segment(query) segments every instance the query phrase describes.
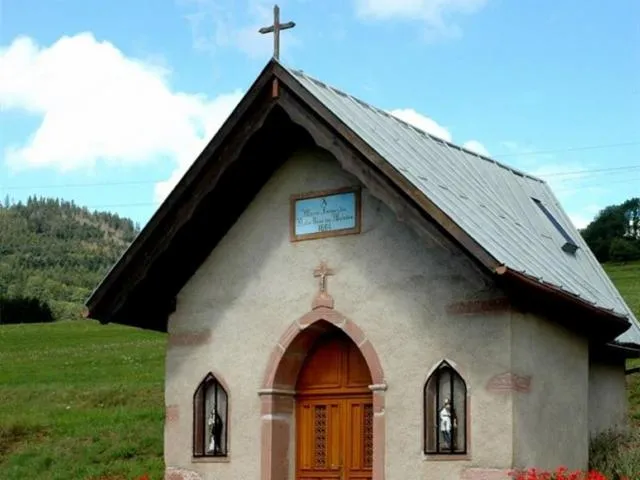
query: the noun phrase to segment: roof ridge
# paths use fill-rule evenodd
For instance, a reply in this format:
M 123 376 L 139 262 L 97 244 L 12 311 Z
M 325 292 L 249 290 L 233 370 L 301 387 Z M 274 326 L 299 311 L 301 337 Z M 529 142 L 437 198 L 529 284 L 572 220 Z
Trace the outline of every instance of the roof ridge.
M 287 67 L 281 63 L 278 63 L 290 73 L 300 75 L 305 77 L 311 81 L 318 84 L 339 94 L 349 98 L 366 107 L 394 120 L 418 133 L 427 137 L 433 141 L 442 143 L 450 147 L 479 158 L 480 159 L 492 163 L 513 173 L 541 183 L 546 184 L 546 181 L 540 178 L 499 161 L 493 158 L 479 153 L 452 142 L 436 136 L 417 127 L 376 106 L 316 78 L 306 73 L 301 69 L 295 69 Z

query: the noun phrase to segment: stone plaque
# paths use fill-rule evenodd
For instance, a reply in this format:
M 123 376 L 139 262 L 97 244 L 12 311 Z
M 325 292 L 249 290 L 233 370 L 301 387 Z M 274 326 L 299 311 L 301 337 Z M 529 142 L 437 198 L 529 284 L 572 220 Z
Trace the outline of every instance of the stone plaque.
M 341 235 L 360 233 L 361 219 L 361 197 L 359 188 L 345 188 L 334 190 L 294 195 L 291 199 L 291 219 L 290 234 L 292 241 L 322 238 Z

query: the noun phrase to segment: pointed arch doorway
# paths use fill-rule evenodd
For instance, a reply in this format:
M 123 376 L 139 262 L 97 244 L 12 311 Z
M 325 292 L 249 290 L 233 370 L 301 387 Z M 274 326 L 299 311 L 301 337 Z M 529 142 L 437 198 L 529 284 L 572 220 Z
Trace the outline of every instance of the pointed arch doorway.
M 322 384 L 325 373 L 311 375 L 312 353 L 326 351 L 322 345 L 329 342 L 331 332 L 341 331 L 351 342 L 349 349 L 356 347 L 367 368 L 372 382 L 368 385 L 366 393 L 362 387 L 363 377 L 351 374 L 350 379 L 361 378 L 358 382 L 346 380 L 351 390 L 336 398 L 344 402 L 351 395 L 373 395 L 373 425 L 372 470 L 365 469 L 359 477 L 356 470 L 349 471 L 352 478 L 348 479 L 345 464 L 341 469 L 315 470 L 325 476 L 302 477 L 303 478 L 347 480 L 385 480 L 385 395 L 387 387 L 383 368 L 374 346 L 357 324 L 332 308 L 317 306 L 291 324 L 274 347 L 268 361 L 259 395 L 261 399 L 261 480 L 295 480 L 298 472 L 306 474 L 304 468 L 298 469 L 297 454 L 304 451 L 296 446 L 306 436 L 303 430 L 299 436 L 296 419 L 297 411 L 306 400 L 311 406 L 311 400 L 323 400 L 328 407 L 329 391 Z M 347 442 L 335 444 L 344 451 Z M 345 354 L 341 353 L 339 365 L 343 365 Z M 303 374 L 303 367 L 308 367 L 308 372 Z M 297 393 L 298 382 L 301 390 Z M 303 380 L 304 376 L 313 380 Z
M 373 464 L 373 394 L 371 390 L 372 378 L 366 361 L 357 345 L 340 329 L 332 328 L 315 341 L 306 358 L 298 375 L 295 391 L 295 456 L 296 460 L 295 475 L 296 480 L 371 480 Z

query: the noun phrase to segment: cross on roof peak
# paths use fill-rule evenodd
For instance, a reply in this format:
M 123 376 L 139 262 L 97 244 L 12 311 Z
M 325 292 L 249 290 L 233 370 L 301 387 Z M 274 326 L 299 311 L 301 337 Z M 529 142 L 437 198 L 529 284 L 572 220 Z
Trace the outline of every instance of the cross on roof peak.
M 274 50 L 273 57 L 277 60 L 279 59 L 280 31 L 288 29 L 295 27 L 295 23 L 291 21 L 283 24 L 279 23 L 280 17 L 280 11 L 277 3 L 274 7 L 274 20 L 273 25 L 267 27 L 263 27 L 259 29 L 259 33 L 263 34 L 270 33 L 274 33 Z

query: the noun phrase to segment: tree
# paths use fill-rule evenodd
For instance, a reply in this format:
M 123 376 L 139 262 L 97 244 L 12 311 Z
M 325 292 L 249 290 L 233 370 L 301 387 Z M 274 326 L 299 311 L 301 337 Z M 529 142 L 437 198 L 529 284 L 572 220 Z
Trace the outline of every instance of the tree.
M 54 317 L 50 306 L 45 302 L 33 297 L 24 297 L 4 298 L 0 297 L 0 324 L 33 323 L 45 323 L 54 321 Z
M 588 245 L 600 262 L 605 262 L 610 260 L 621 261 L 627 261 L 640 259 L 640 198 L 632 198 L 619 205 L 611 205 L 602 210 L 596 217 L 582 232 L 583 237 Z M 626 260 L 620 260 L 623 256 Z
M 635 240 L 640 240 L 640 198 L 633 198 L 621 204 L 622 209 L 626 218 L 626 222 L 627 228 L 625 237 Z
M 611 243 L 609 254 L 610 261 L 621 262 L 625 262 L 640 259 L 640 247 L 637 242 L 624 238 L 614 238 Z
M 3 322 L 13 322 L 48 321 L 51 315 L 56 319 L 79 318 L 83 309 L 83 303 L 109 268 L 114 264 L 139 231 L 132 221 L 107 212 L 91 212 L 70 202 L 58 199 L 31 196 L 24 202 L 7 201 L 0 208 L 0 307 L 3 311 Z

